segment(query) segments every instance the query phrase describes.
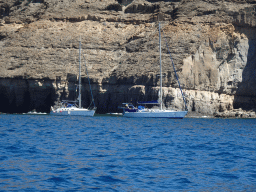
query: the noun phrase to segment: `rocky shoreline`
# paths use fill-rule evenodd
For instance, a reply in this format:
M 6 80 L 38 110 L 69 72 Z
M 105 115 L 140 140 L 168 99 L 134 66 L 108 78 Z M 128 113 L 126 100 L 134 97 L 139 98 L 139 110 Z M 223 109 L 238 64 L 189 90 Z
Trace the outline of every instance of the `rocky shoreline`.
M 1 0 L 0 5 L 0 111 L 8 113 L 21 113 L 33 110 L 44 112 L 49 112 L 51 106 L 57 101 L 65 99 L 75 100 L 78 74 L 78 41 L 81 35 L 83 55 L 83 64 L 87 66 L 95 100 L 96 105 L 100 114 L 117 112 L 120 104 L 124 102 L 147 100 L 156 100 L 158 96 L 159 84 L 159 60 L 158 17 L 162 25 L 162 62 L 164 75 L 163 80 L 163 98 L 165 108 L 183 109 L 184 107 L 166 44 L 167 43 L 178 74 L 181 86 L 185 94 L 189 112 L 201 116 L 232 118 L 254 118 L 256 106 L 256 80 L 255 76 L 256 66 L 256 0 L 233 1 L 197 0 L 168 1 L 132 0 L 84 0 L 64 1 L 44 0 L 23 1 L 15 0 Z M 88 82 L 84 65 L 82 69 L 82 107 L 88 107 L 91 102 Z
M 256 115 L 254 110 L 246 111 L 245 111 L 240 108 L 241 109 L 237 109 L 230 111 L 220 112 L 216 112 L 214 115 L 214 117 L 223 118 L 256 118 Z

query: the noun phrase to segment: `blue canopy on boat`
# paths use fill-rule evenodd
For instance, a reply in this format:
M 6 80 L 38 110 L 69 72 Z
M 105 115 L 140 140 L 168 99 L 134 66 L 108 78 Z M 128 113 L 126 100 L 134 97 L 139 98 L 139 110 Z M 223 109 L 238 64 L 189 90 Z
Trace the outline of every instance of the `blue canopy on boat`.
M 67 104 L 67 108 L 74 106 L 74 104 Z
M 138 106 L 138 109 L 141 110 L 145 109 L 145 107 L 143 106 Z

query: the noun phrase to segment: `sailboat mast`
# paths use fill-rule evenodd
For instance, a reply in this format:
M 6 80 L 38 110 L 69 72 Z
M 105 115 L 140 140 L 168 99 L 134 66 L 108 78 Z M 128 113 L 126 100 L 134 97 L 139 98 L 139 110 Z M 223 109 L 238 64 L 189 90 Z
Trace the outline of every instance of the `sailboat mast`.
M 78 98 L 79 102 L 79 108 L 81 108 L 81 38 L 80 36 L 79 45 L 79 94 Z
M 162 110 L 163 107 L 162 102 L 162 73 L 161 58 L 161 33 L 160 24 L 160 20 L 159 22 L 159 45 L 160 59 L 160 109 Z

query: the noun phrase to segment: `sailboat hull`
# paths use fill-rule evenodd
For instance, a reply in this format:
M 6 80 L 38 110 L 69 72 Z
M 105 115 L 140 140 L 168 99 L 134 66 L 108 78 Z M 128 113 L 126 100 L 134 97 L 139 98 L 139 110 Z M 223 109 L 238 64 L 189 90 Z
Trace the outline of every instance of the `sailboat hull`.
M 50 115 L 63 116 L 85 116 L 90 117 L 94 116 L 95 110 L 81 109 L 74 109 L 72 110 L 60 110 L 52 111 L 51 110 Z
M 152 111 L 140 112 L 141 111 L 135 112 L 126 112 L 122 115 L 125 117 L 134 118 L 169 118 L 180 119 L 184 118 L 187 113 L 187 111 L 178 111 L 160 110 L 150 110 Z

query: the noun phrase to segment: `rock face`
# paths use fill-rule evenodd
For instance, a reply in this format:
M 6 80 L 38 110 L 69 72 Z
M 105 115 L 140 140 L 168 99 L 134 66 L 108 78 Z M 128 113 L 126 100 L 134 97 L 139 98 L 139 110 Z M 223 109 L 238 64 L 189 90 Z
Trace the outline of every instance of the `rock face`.
M 208 0 L 159 1 L 155 0 L 65 0 L 61 1 L 49 0 L 0 0 L 0 112 L 24 112 L 34 109 L 41 111 L 49 111 L 54 102 L 63 99 L 76 99 L 76 94 L 78 71 L 78 56 L 79 40 L 81 36 L 82 48 L 82 105 L 87 108 L 91 103 L 91 99 L 88 80 L 85 68 L 86 63 L 98 113 L 116 112 L 120 104 L 125 102 L 158 99 L 159 81 L 159 48 L 158 19 L 161 23 L 162 33 L 162 69 L 164 73 L 163 82 L 163 88 L 164 104 L 166 108 L 183 109 L 184 105 L 172 65 L 173 59 L 189 111 L 204 115 L 231 116 L 226 114 L 240 108 L 242 112 L 255 111 L 256 107 L 256 35 L 256 0 L 224 0 L 220 1 Z M 168 48 L 171 54 L 171 61 Z

